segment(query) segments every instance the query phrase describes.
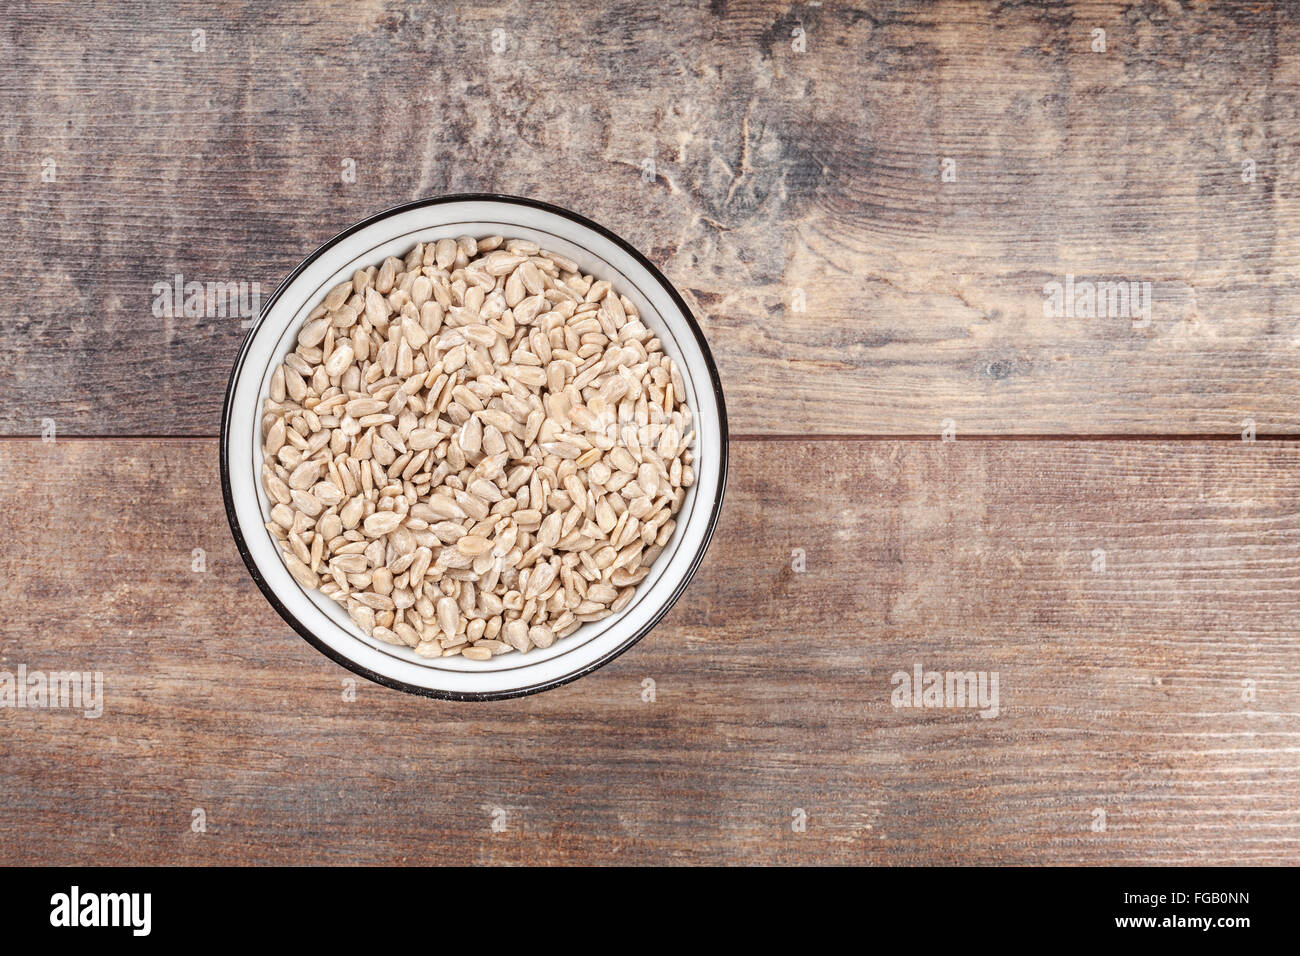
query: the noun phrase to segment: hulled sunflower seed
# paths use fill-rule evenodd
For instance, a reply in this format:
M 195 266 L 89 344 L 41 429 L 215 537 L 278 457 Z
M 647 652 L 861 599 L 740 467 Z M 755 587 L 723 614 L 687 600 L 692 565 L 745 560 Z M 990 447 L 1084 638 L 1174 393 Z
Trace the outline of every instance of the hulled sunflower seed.
M 269 529 L 294 580 L 341 603 L 362 632 L 423 657 L 458 655 L 483 662 L 499 654 L 549 647 L 584 624 L 622 610 L 676 531 L 675 517 L 696 477 L 694 429 L 681 372 L 630 302 L 605 280 L 583 275 L 575 262 L 522 239 L 447 237 L 361 270 L 331 289 L 298 331 L 292 350 L 272 373 L 260 422 Z

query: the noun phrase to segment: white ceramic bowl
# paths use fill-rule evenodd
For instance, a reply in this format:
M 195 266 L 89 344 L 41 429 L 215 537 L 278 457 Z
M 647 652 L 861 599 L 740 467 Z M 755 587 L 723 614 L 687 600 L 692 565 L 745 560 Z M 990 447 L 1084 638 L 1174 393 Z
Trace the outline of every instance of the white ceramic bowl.
M 421 695 L 460 700 L 514 697 L 555 687 L 588 673 L 620 654 L 651 630 L 683 592 L 703 558 L 721 509 L 727 468 L 727 431 L 724 402 L 717 370 L 699 326 L 682 299 L 654 265 L 614 233 L 570 211 L 529 199 L 474 193 L 423 200 L 392 208 L 345 230 L 308 256 L 271 295 L 238 355 L 228 387 L 222 423 L 220 452 L 224 500 L 234 538 L 251 574 L 272 605 L 310 643 L 333 660 L 378 683 Z M 274 368 L 293 347 L 299 327 L 331 287 L 390 255 L 403 257 L 415 243 L 465 235 L 526 238 L 575 260 L 585 272 L 606 279 L 636 304 L 642 318 L 681 369 L 696 427 L 695 480 L 676 519 L 676 532 L 624 611 L 585 626 L 549 647 L 475 662 L 459 656 L 431 660 L 366 636 L 339 605 L 315 591 L 306 591 L 289 575 L 265 526 L 270 507 L 259 478 L 263 458 L 258 437 L 259 412 Z

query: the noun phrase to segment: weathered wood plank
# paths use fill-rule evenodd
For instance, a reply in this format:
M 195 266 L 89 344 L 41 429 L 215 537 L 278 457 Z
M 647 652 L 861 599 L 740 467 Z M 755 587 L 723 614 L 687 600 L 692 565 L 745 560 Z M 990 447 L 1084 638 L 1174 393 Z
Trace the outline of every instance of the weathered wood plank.
M 1248 417 L 1265 433 L 1299 432 L 1300 214 L 1294 180 L 1300 142 L 1300 29 L 1283 5 L 1243 3 L 1196 6 L 1086 2 L 998 7 L 950 2 L 798 5 L 768 0 L 672 6 L 619 3 L 444 8 L 349 0 L 228 11 L 203 4 L 126 0 L 109 5 L 10 3 L 0 27 L 0 104 L 8 118 L 0 146 L 0 236 L 8 280 L 0 290 L 0 434 L 35 434 L 47 416 L 66 434 L 214 435 L 228 369 L 243 334 L 238 318 L 154 318 L 152 284 L 172 278 L 260 282 L 266 292 L 317 244 L 351 222 L 395 202 L 448 191 L 499 190 L 560 202 L 604 222 L 648 252 L 699 309 L 719 360 L 737 433 L 935 434 L 947 418 L 963 433 L 1236 434 Z M 1152 283 L 1151 324 L 1136 328 L 1128 318 L 1044 318 L 1043 286 L 1067 277 Z M 356 182 L 342 182 L 343 160 L 356 160 Z M 1106 30 L 1106 52 L 1092 52 L 1094 29 Z M 954 160 L 955 182 L 941 182 L 943 158 Z M 57 181 L 42 182 L 45 159 L 56 162 Z
M 0 575 L 6 582 L 0 666 L 103 671 L 104 716 L 92 721 L 63 711 L 0 710 L 0 862 L 872 862 L 1296 863 L 1300 821 L 1300 444 L 1183 442 L 737 442 L 721 528 L 699 577 L 661 626 L 626 656 L 575 684 L 525 700 L 472 706 L 422 700 L 361 682 L 355 703 L 342 700 L 344 672 L 293 635 L 258 594 L 232 547 L 217 496 L 214 441 L 102 442 L 0 441 Z M 970 710 L 894 710 L 891 676 L 919 662 L 936 670 L 998 671 L 1001 713 L 983 720 Z M 194 808 L 207 811 L 208 833 L 189 831 Z M 794 809 L 807 811 L 808 832 L 791 832 Z M 192 549 L 206 550 L 207 572 L 191 571 Z M 1096 809 L 1106 810 L 1107 831 L 1091 831 Z M 504 833 L 490 828 L 496 807 L 506 810 Z M 642 701 L 644 679 L 656 681 L 656 701 Z M 806 552 L 806 571 L 792 570 L 794 548 Z

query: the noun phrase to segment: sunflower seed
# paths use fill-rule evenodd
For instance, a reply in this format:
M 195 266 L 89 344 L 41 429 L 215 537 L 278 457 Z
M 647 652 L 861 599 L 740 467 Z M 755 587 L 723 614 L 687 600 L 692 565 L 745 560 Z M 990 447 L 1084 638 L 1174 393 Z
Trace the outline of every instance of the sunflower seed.
M 426 658 L 459 655 L 474 660 L 550 646 L 588 622 L 622 610 L 676 531 L 675 517 L 695 479 L 692 420 L 681 372 L 630 302 L 605 280 L 582 275 L 577 263 L 526 240 L 488 236 L 439 239 L 362 270 L 331 288 L 298 331 L 294 348 L 271 374 L 260 421 L 268 526 L 295 581 L 341 602 L 362 632 Z

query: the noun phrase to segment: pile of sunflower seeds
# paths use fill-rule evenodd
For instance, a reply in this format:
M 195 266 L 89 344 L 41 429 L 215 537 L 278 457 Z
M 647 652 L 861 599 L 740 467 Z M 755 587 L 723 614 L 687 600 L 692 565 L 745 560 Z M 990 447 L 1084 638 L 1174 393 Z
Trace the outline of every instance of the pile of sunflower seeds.
M 295 349 L 273 373 L 262 417 L 264 487 L 272 504 L 267 526 L 296 582 L 338 601 L 367 635 L 427 657 L 460 655 L 476 660 L 543 647 L 625 607 L 676 529 L 674 519 L 694 478 L 692 420 L 680 371 L 639 317 L 632 302 L 564 257 L 527 240 L 443 238 L 364 270 L 331 290 L 303 324 Z

